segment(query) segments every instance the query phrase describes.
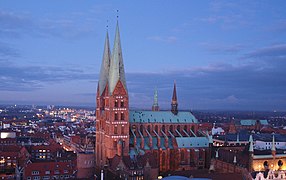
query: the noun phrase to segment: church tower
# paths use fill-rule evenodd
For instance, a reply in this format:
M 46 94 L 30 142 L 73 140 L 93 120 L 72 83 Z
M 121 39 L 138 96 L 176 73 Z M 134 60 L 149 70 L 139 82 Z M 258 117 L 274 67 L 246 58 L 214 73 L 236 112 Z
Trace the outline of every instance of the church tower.
M 152 111 L 159 111 L 158 97 L 158 93 L 157 89 L 155 89 L 154 96 L 154 101 L 152 107 Z
M 171 107 L 171 112 L 175 115 L 179 114 L 178 113 L 178 105 L 177 98 L 176 87 L 176 83 L 174 82 L 173 94 L 172 98 Z
M 101 167 L 107 164 L 107 159 L 113 158 L 116 155 L 122 156 L 123 155 L 128 155 L 129 151 L 129 100 L 125 77 L 125 74 L 123 61 L 118 21 L 117 23 L 113 49 L 111 57 L 110 56 L 108 39 L 108 35 L 107 35 L 100 75 L 97 94 L 96 125 L 96 166 Z

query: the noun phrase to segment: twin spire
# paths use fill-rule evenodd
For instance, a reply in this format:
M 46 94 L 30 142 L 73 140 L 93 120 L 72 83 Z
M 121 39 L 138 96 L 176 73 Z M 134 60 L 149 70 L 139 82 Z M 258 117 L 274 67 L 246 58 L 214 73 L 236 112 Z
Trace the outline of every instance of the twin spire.
M 127 88 L 126 84 L 124 66 L 123 61 L 121 44 L 120 40 L 119 25 L 117 20 L 116 30 L 112 55 L 110 55 L 109 37 L 107 31 L 105 42 L 103 57 L 101 66 L 99 82 L 99 92 L 101 96 L 106 86 L 107 84 L 108 86 L 109 94 L 112 94 L 119 80 L 120 80 L 126 91 L 127 93 Z

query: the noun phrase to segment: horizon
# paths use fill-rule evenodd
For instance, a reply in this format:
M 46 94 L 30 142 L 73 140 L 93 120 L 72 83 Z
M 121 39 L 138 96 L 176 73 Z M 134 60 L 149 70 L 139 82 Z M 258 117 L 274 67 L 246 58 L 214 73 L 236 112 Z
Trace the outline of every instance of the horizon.
M 24 3 L 18 0 L 0 2 L 0 79 L 0 104 L 60 104 L 68 106 L 95 106 L 95 97 L 104 44 L 105 35 L 108 28 L 111 50 L 113 45 L 117 15 L 119 16 L 119 25 L 125 70 L 130 103 L 130 108 L 145 109 L 152 109 L 154 89 L 158 90 L 159 105 L 161 109 L 169 109 L 172 95 L 173 82 L 176 80 L 179 109 L 186 109 L 250 111 L 286 111 L 286 73 L 285 69 L 286 61 L 286 3 L 282 1 L 269 2 L 253 1 L 245 3 L 244 1 L 208 1 L 200 2 L 184 0 L 174 4 L 170 2 L 161 1 L 155 2 L 151 1 L 135 3 L 129 0 L 123 2 L 101 1 L 95 2 L 57 1 L 39 2 L 35 0 L 29 0 Z M 120 13 L 115 13 L 118 8 Z

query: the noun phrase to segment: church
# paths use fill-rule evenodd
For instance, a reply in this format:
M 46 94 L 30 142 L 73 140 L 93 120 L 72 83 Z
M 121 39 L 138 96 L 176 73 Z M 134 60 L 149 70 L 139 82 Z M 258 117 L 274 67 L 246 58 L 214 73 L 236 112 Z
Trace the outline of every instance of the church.
M 190 111 L 179 111 L 176 88 L 176 84 L 174 84 L 170 111 L 160 111 L 156 90 L 154 94 L 154 105 L 150 107 L 150 111 L 142 110 L 133 110 L 129 109 L 129 97 L 125 74 L 119 28 L 117 21 L 114 43 L 111 54 L 108 31 L 106 34 L 104 49 L 96 97 L 96 136 L 95 159 L 97 171 L 102 171 L 101 176 L 107 172 L 112 174 L 112 177 L 127 179 L 153 179 L 162 174 L 182 170 L 191 170 L 209 168 L 210 160 L 210 149 L 212 142 L 212 137 L 206 132 L 198 131 L 198 121 Z

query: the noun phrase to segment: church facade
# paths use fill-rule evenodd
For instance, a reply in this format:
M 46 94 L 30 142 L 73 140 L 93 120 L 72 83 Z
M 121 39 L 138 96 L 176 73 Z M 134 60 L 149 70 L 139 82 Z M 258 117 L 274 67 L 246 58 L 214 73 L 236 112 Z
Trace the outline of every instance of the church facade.
M 171 111 L 160 111 L 156 90 L 154 94 L 154 103 L 150 111 L 134 111 L 129 109 L 129 99 L 124 67 L 118 22 L 117 21 L 116 31 L 112 53 L 110 52 L 109 37 L 107 32 L 105 43 L 96 98 L 96 151 L 95 156 L 97 169 L 105 169 L 117 176 L 131 179 L 136 176 L 137 179 L 145 179 L 156 178 L 159 173 L 180 170 L 189 170 L 201 168 L 208 168 L 210 161 L 210 144 L 212 144 L 212 138 L 205 132 L 198 131 L 198 121 L 190 111 L 178 111 L 178 105 L 176 87 L 174 83 L 173 95 L 171 103 Z

